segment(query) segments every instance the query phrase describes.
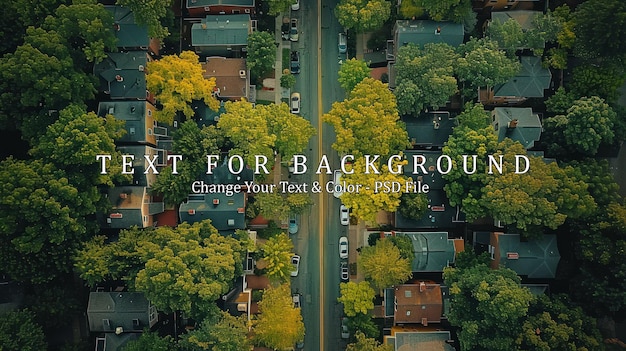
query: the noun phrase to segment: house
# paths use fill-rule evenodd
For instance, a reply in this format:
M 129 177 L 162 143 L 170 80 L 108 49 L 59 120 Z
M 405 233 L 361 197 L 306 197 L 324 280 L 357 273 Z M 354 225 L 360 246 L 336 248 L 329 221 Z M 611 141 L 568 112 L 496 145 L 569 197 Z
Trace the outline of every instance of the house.
M 531 278 L 555 278 L 558 265 L 560 258 L 560 254 L 557 245 L 556 235 L 545 234 L 536 239 L 530 239 L 522 241 L 521 235 L 516 234 L 497 232 L 474 232 L 473 237 L 474 245 L 478 253 L 486 251 L 489 253 L 492 260 L 491 267 L 496 268 L 500 266 L 512 269 L 519 275 Z
M 491 21 L 499 21 L 501 24 L 509 20 L 513 20 L 519 23 L 521 27 L 524 31 L 531 29 L 535 27 L 535 23 L 534 22 L 537 17 L 542 15 L 542 11 L 520 10 L 515 11 L 493 12 L 491 14 Z
M 156 308 L 145 297 L 143 293 L 135 292 L 90 292 L 87 310 L 89 329 L 91 332 L 114 333 L 119 335 L 125 333 L 140 333 L 145 329 L 150 329 L 158 322 L 158 314 Z
M 255 14 L 255 0 L 186 0 L 186 6 L 191 17 L 203 17 L 207 15 L 243 14 L 248 14 L 252 15 Z
M 505 83 L 493 87 L 479 88 L 478 97 L 479 102 L 488 105 L 512 105 L 521 104 L 529 98 L 536 97 L 544 97 L 544 91 L 550 87 L 552 75 L 549 69 L 542 67 L 541 58 L 533 56 L 522 56 L 520 60 L 522 68 L 518 74 Z
M 190 194 L 185 202 L 182 203 L 179 208 L 179 215 L 181 223 L 186 222 L 190 224 L 202 221 L 206 219 L 210 219 L 213 226 L 221 232 L 232 233 L 238 229 L 245 229 L 245 193 L 241 192 L 234 193 L 229 197 L 223 192 L 215 192 L 217 193 L 194 194 Z M 220 183 L 215 186 L 220 186 Z
M 384 335 L 384 344 L 391 346 L 394 351 L 422 350 L 427 351 L 455 351 L 454 342 L 451 338 L 450 331 L 438 330 L 433 329 L 427 330 L 421 330 L 402 328 L 393 327 L 391 331 L 391 335 Z
M 127 167 L 126 171 L 131 171 L 133 179 L 131 185 L 151 187 L 156 180 L 157 172 L 166 165 L 165 158 L 165 154 L 163 150 L 155 148 L 149 145 L 131 144 L 128 145 L 118 145 L 116 149 L 121 152 L 122 156 L 127 155 L 128 160 L 132 160 L 132 166 Z M 149 165 L 151 161 L 153 164 Z
M 115 6 L 105 6 L 105 9 L 113 14 L 114 24 L 113 31 L 117 40 L 117 44 L 118 49 L 129 50 L 148 50 L 150 46 L 150 39 L 148 33 L 147 25 L 138 25 L 135 21 L 134 15 L 128 7 L 119 6 Z
M 125 348 L 127 343 L 133 340 L 139 339 L 140 333 L 124 333 L 120 334 L 110 333 L 104 333 L 106 334 L 96 337 L 95 351 L 121 351 Z
M 117 186 L 108 190 L 107 197 L 112 205 L 110 210 L 106 213 L 104 218 L 100 221 L 102 226 L 106 228 L 112 228 L 123 229 L 135 226 L 142 228 L 152 227 L 155 224 L 153 216 L 164 211 L 164 203 L 160 201 L 154 201 L 149 189 L 145 186 Z
M 479 11 L 482 10 L 487 12 L 498 11 L 523 10 L 530 10 L 535 9 L 538 7 L 543 7 L 544 0 L 473 0 L 472 5 L 475 11 Z
M 439 149 L 444 146 L 452 132 L 453 128 L 457 125 L 457 120 L 450 117 L 449 111 L 432 111 L 416 116 L 405 116 L 401 119 L 405 124 L 406 129 L 413 149 Z
M 197 123 L 200 128 L 205 126 L 216 125 L 221 115 L 226 112 L 224 105 L 225 105 L 225 101 L 220 101 L 220 106 L 216 112 L 208 106 L 203 100 L 192 100 L 191 107 L 194 111 L 194 119 Z
M 101 62 L 94 65 L 94 74 L 99 78 L 100 82 L 99 90 L 109 95 L 112 100 L 120 99 L 147 100 L 153 101 L 146 88 L 146 79 L 145 68 L 147 64 L 151 59 L 145 51 L 129 51 L 125 52 L 107 53 L 107 57 Z
M 387 41 L 387 59 L 392 62 L 397 55 L 399 48 L 410 43 L 416 44 L 422 47 L 426 44 L 431 43 L 445 43 L 455 47 L 463 43 L 464 35 L 464 28 L 463 24 L 443 21 L 439 22 L 428 20 L 397 20 L 393 29 L 393 40 Z
M 539 115 L 533 112 L 531 107 L 522 108 L 510 107 L 496 107 L 491 111 L 492 119 L 492 124 L 498 136 L 498 142 L 508 138 L 519 142 L 527 149 L 533 148 L 534 144 L 541 138 L 542 126 Z
M 154 146 L 157 146 L 157 136 L 167 136 L 168 132 L 167 128 L 158 126 L 154 116 L 156 109 L 150 102 L 146 101 L 129 100 L 127 101 L 118 100 L 114 101 L 107 101 L 98 103 L 98 116 L 103 117 L 107 115 L 113 115 L 116 119 L 126 121 L 124 126 L 126 133 L 119 139 L 115 141 L 118 143 L 135 143 Z
M 199 55 L 234 57 L 241 57 L 241 55 L 247 45 L 248 36 L 251 32 L 251 24 L 250 15 L 246 14 L 239 14 L 235 15 L 208 15 L 202 19 L 200 23 L 193 23 L 191 29 L 191 44 Z
M 250 168 L 246 167 L 238 174 L 233 174 L 229 169 L 228 164 L 225 158 L 222 164 L 212 169 L 212 174 L 207 174 L 202 177 L 205 184 L 237 184 L 242 185 L 242 189 L 247 189 L 245 185 L 246 182 L 252 182 L 254 179 L 254 171 Z
M 394 325 L 415 324 L 421 324 L 426 327 L 431 323 L 440 323 L 443 312 L 443 306 L 442 291 L 439 284 L 421 282 L 418 284 L 403 284 L 395 287 L 394 302 L 395 309 L 394 314 Z
M 411 264 L 412 272 L 442 272 L 444 268 L 455 262 L 456 254 L 464 250 L 464 243 L 463 239 L 449 238 L 447 232 L 411 232 L 393 231 L 391 232 L 382 232 L 382 236 L 405 236 L 411 239 L 413 246 L 414 258 Z
M 237 101 L 243 99 L 248 99 L 250 83 L 249 73 L 246 67 L 246 60 L 242 58 L 207 57 L 205 62 L 201 64 L 204 71 L 204 78 L 215 78 L 216 86 L 216 96 L 221 99 L 225 99 L 233 101 Z

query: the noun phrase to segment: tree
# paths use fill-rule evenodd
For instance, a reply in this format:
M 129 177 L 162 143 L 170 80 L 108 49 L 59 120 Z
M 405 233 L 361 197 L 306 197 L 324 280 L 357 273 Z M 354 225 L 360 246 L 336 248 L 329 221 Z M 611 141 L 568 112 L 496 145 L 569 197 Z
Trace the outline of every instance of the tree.
M 367 281 L 362 281 L 358 283 L 352 282 L 340 283 L 340 296 L 337 300 L 344 305 L 344 314 L 349 317 L 353 317 L 359 314 L 367 315 L 374 307 L 374 302 L 375 292 L 371 287 Z
M 342 102 L 333 103 L 331 110 L 322 117 L 325 122 L 330 124 L 334 127 L 337 137 L 333 147 L 339 154 L 351 154 L 358 158 L 365 154 L 387 156 L 396 154 L 408 147 L 408 137 L 405 129 L 399 120 L 394 95 L 388 90 L 387 85 L 371 78 L 366 78 L 353 89 L 350 97 Z
M 294 308 L 292 299 L 290 289 L 288 284 L 282 284 L 277 287 L 266 289 L 263 295 L 263 299 L 259 303 L 259 314 L 254 324 L 254 331 L 256 343 L 269 347 L 276 350 L 286 350 L 292 348 L 295 343 L 304 340 L 305 328 L 302 319 L 300 308 Z
M 590 158 L 577 161 L 572 161 L 566 164 L 572 171 L 571 176 L 575 179 L 583 182 L 587 184 L 589 193 L 593 198 L 600 209 L 612 203 L 618 203 L 622 197 L 619 194 L 619 186 L 616 182 L 610 170 L 608 161 L 606 159 L 600 160 Z
M 426 212 L 428 208 L 428 199 L 426 195 L 422 193 L 403 193 L 400 197 L 400 204 L 398 210 L 402 216 L 408 219 L 419 220 Z
M 399 13 L 404 19 L 408 19 L 421 17 L 424 13 L 424 9 L 421 6 L 420 0 L 407 0 L 401 2 L 399 9 Z
M 350 336 L 350 341 L 356 341 L 356 334 L 361 333 L 367 338 L 376 339 L 380 336 L 380 331 L 378 326 L 374 323 L 372 318 L 368 315 L 363 314 L 359 313 L 352 317 L 345 317 L 347 320 L 346 326 L 347 325 Z
M 620 96 L 619 89 L 626 80 L 626 71 L 621 63 L 606 62 L 600 66 L 593 64 L 584 64 L 574 68 L 572 76 L 572 81 L 568 86 L 570 92 L 576 97 L 586 97 L 597 96 L 605 100 L 609 103 L 615 103 Z
M 316 130 L 308 120 L 298 115 L 290 113 L 288 104 L 283 103 L 279 104 L 261 105 L 256 107 L 257 113 L 262 114 L 266 117 L 269 133 L 275 136 L 274 150 L 285 159 L 290 159 L 295 154 L 301 153 L 308 145 L 310 138 L 316 134 Z M 296 129 L 299 133 L 293 133 Z
M 432 0 L 417 0 L 418 6 L 422 7 L 428 14 L 430 18 L 436 21 L 450 20 L 461 24 L 472 11 L 471 1 L 465 0 L 446 0 L 442 1 Z
M 407 259 L 402 257 L 398 248 L 389 240 L 382 239 L 377 242 L 375 246 L 371 247 L 364 247 L 358 259 L 358 264 L 363 270 L 366 279 L 370 280 L 375 287 L 381 291 L 385 288 L 395 285 L 403 283 L 411 277 L 411 262 Z
M 622 38 L 626 37 L 626 20 L 623 15 L 626 11 L 626 4 L 618 0 L 602 1 L 596 0 L 592 0 L 584 3 L 577 7 L 573 15 L 574 27 L 574 31 L 576 35 L 575 52 L 579 57 L 588 58 L 604 57 L 611 58 L 619 58 L 626 54 L 626 46 Z
M 356 32 L 361 33 L 375 30 L 381 27 L 391 14 L 391 2 L 384 0 L 375 0 L 371 1 L 363 0 L 341 0 L 334 10 L 335 15 L 342 26 L 347 30 L 354 29 Z
M 19 46 L 14 53 L 7 54 L 0 59 L 0 124 L 20 130 L 26 140 L 31 139 L 44 133 L 47 126 L 55 121 L 55 110 L 60 110 L 64 108 L 70 103 L 82 104 L 85 100 L 93 98 L 95 91 L 92 78 L 82 72 L 76 70 L 68 49 L 65 45 L 65 39 L 56 32 L 47 32 L 41 29 L 28 28 L 24 45 Z
M 340 67 L 338 74 L 338 80 L 341 87 L 348 93 L 349 93 L 362 81 L 366 78 L 370 77 L 371 69 L 365 61 L 354 58 L 352 58 L 343 62 L 343 63 Z
M 412 241 L 409 237 L 405 236 L 392 236 L 387 238 L 399 249 L 401 257 L 407 259 L 410 263 L 414 261 L 415 256 L 414 247 Z
M 286 195 L 285 199 L 289 207 L 290 212 L 296 214 L 302 214 L 306 209 L 310 207 L 313 203 L 309 194 L 305 193 L 291 193 Z
M 205 104 L 215 111 L 219 109 L 219 103 L 214 96 L 215 78 L 204 78 L 204 72 L 196 54 L 191 51 L 184 51 L 179 55 L 167 55 L 158 60 L 148 62 L 146 78 L 147 89 L 153 94 L 163 107 L 162 110 L 156 112 L 155 118 L 159 121 L 173 124 L 176 113 L 180 111 L 186 118 L 191 119 L 194 115 L 194 111 L 190 105 L 193 100 L 203 100 Z
M 407 179 L 404 175 L 391 173 L 387 166 L 378 161 L 373 163 L 380 174 L 375 174 L 371 169 L 369 175 L 366 171 L 363 159 L 358 159 L 352 166 L 347 166 L 352 174 L 344 174 L 341 179 L 346 185 L 346 187 L 360 187 L 358 191 L 351 191 L 344 192 L 341 196 L 342 203 L 348 207 L 351 211 L 352 216 L 359 218 L 369 223 L 375 223 L 377 214 L 380 211 L 394 212 L 400 204 L 400 198 L 405 189 L 405 184 Z M 386 182 L 391 182 L 387 184 L 399 183 L 401 185 L 399 191 L 386 191 L 378 188 L 380 184 L 384 184 Z M 407 162 L 405 161 L 392 163 L 393 170 Z
M 293 271 L 293 267 L 291 263 L 291 258 L 293 255 L 293 243 L 289 237 L 283 232 L 268 239 L 262 247 L 263 255 L 263 259 L 266 264 L 266 274 L 270 280 L 274 280 L 283 283 L 289 281 L 291 272 Z
M 614 136 L 613 128 L 617 118 L 616 113 L 601 98 L 597 97 L 586 98 L 586 97 L 575 101 L 573 105 L 568 109 L 566 116 L 562 117 L 557 116 L 546 120 L 546 127 L 548 134 L 559 134 L 569 149 L 586 156 L 592 156 L 596 154 L 598 149 L 601 145 L 609 145 L 613 142 Z
M 234 316 L 227 312 L 221 311 L 217 317 L 202 321 L 199 328 L 185 334 L 179 344 L 181 349 L 187 351 L 202 351 L 206 350 L 215 351 L 233 351 L 248 350 L 250 347 L 250 342 L 247 335 L 248 335 L 247 321 L 244 315 L 238 317 Z
M 68 5 L 61 4 L 56 10 L 54 16 L 48 16 L 42 25 L 43 29 L 49 31 L 57 31 L 66 42 L 66 46 L 73 52 L 72 56 L 75 63 L 79 64 L 81 67 L 88 62 L 101 62 L 106 56 L 106 51 L 113 51 L 116 47 L 116 39 L 113 30 L 113 16 L 110 11 L 107 11 L 102 4 L 98 4 L 95 0 L 80 0 Z
M 357 331 L 356 338 L 356 342 L 347 345 L 346 351 L 390 351 L 392 350 L 391 346 L 386 344 L 384 345 L 379 344 L 375 339 L 366 337 L 363 333 Z
M 117 0 L 116 4 L 127 7 L 133 12 L 134 18 L 137 23 L 148 27 L 148 35 L 152 38 L 161 39 L 165 38 L 170 34 L 167 27 L 163 27 L 162 24 L 163 19 L 167 16 L 173 3 L 172 0 L 151 0 L 148 2 L 139 2 L 135 0 Z
M 135 228 L 121 231 L 119 240 L 105 245 L 103 237 L 97 237 L 85 245 L 76 256 L 76 267 L 80 275 L 89 282 L 112 279 L 121 279 L 127 282 L 130 288 L 143 293 L 160 310 L 169 312 L 180 310 L 198 320 L 215 310 L 214 301 L 229 290 L 231 281 L 243 271 L 235 262 L 242 262 L 245 252 L 245 244 L 236 238 L 220 236 L 208 220 L 192 224 L 182 223 L 175 228 L 163 227 L 142 230 Z
M 293 88 L 295 86 L 296 80 L 295 76 L 287 71 L 287 72 L 282 75 L 280 79 L 280 86 L 284 88 L 289 89 Z
M 42 328 L 34 322 L 34 314 L 27 310 L 20 311 L 12 311 L 4 313 L 0 319 L 0 345 L 2 345 L 2 350 L 12 351 L 13 350 L 27 351 L 46 350 L 47 346 Z
M 491 22 L 487 29 L 487 36 L 498 43 L 500 47 L 507 52 L 513 58 L 516 50 L 526 48 L 531 49 L 536 56 L 542 56 L 544 48 L 546 43 L 556 41 L 562 27 L 562 23 L 560 17 L 554 16 L 549 12 L 545 14 L 537 14 L 532 20 L 532 26 L 528 29 L 523 29 L 521 25 L 517 20 L 510 18 L 503 23 L 498 20 Z
M 444 268 L 444 282 L 450 289 L 452 307 L 447 317 L 452 326 L 459 327 L 458 336 L 462 351 L 473 350 L 515 350 L 517 338 L 520 334 L 533 296 L 528 289 L 520 286 L 520 279 L 513 270 L 505 268 L 492 269 L 476 260 L 463 260 L 476 265 L 453 268 Z M 469 252 L 459 254 L 459 256 L 474 254 Z
M 472 39 L 458 47 L 458 51 L 461 56 L 458 61 L 455 69 L 460 81 L 466 83 L 466 87 L 475 92 L 479 87 L 492 87 L 496 85 L 504 83 L 517 74 L 521 67 L 520 63 L 515 59 L 509 58 L 504 51 L 500 50 L 496 42 L 489 39 Z
M 176 345 L 170 336 L 161 337 L 155 332 L 143 332 L 138 339 L 129 341 L 123 348 L 124 351 L 170 351 L 176 349 Z
M 523 48 L 525 44 L 525 37 L 524 32 L 519 22 L 513 19 L 509 19 L 504 22 L 498 20 L 494 20 L 490 22 L 485 34 L 486 37 L 498 43 L 500 48 L 504 50 L 510 57 L 514 57 L 516 50 Z
M 599 332 L 596 326 L 596 321 L 585 313 L 580 307 L 574 305 L 566 295 L 554 295 L 550 297 L 542 294 L 536 296 L 529 306 L 529 316 L 523 324 L 522 331 L 518 339 L 518 344 L 522 350 L 603 350 L 604 346 Z
M 37 283 L 46 282 L 69 270 L 72 252 L 84 238 L 87 232 L 85 216 L 93 213 L 94 208 L 90 193 L 86 194 L 68 182 L 66 174 L 51 164 L 37 160 L 31 161 L 19 161 L 9 158 L 1 162 L 0 176 L 3 186 L 0 190 L 0 266 L 15 280 Z
M 291 5 L 295 3 L 295 0 L 268 0 L 269 7 L 269 11 L 268 14 L 272 16 L 276 16 L 280 14 L 289 10 Z
M 443 43 L 428 43 L 422 48 L 414 44 L 410 44 L 399 48 L 396 63 L 396 88 L 394 92 L 398 100 L 398 113 L 402 115 L 418 113 L 425 108 L 437 108 L 444 105 L 457 90 L 457 81 L 454 75 L 454 68 L 458 60 L 459 56 L 450 45 Z
M 178 129 L 173 132 L 173 144 L 172 149 L 173 154 L 184 155 L 184 161 L 177 164 L 177 170 L 179 174 L 172 174 L 173 169 L 170 165 L 160 171 L 155 182 L 152 186 L 152 193 L 162 194 L 166 203 L 173 205 L 178 205 L 187 198 L 192 182 L 201 178 L 206 173 L 207 163 L 206 155 L 218 155 L 222 147 L 228 147 L 220 130 L 213 126 L 204 126 L 201 129 L 195 121 L 189 120 L 180 125 Z
M 247 45 L 247 57 L 246 62 L 252 78 L 258 80 L 262 78 L 272 69 L 276 59 L 276 47 L 273 35 L 268 32 L 262 31 L 254 31 L 248 36 Z

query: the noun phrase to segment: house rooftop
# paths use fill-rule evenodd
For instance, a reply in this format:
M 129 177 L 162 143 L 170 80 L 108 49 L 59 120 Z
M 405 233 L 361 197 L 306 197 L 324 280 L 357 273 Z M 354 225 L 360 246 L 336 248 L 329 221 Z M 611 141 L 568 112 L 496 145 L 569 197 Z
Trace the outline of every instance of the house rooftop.
M 425 326 L 431 323 L 440 323 L 443 311 L 443 301 L 441 288 L 439 284 L 432 284 L 424 282 L 417 284 L 403 284 L 395 287 L 395 295 L 394 299 L 395 303 L 394 324 L 421 324 Z
M 512 11 L 497 11 L 491 12 L 491 21 L 498 21 L 503 23 L 511 19 L 517 21 L 520 25 L 523 30 L 527 30 L 535 27 L 534 21 L 536 17 L 537 17 L 543 13 L 539 11 L 523 10 L 516 10 Z
M 542 128 L 541 122 L 538 114 L 534 113 L 530 107 L 523 108 L 515 107 L 495 107 L 492 113 L 493 126 L 498 136 L 498 140 L 501 141 L 507 138 L 520 142 L 526 149 L 532 148 L 535 142 L 539 141 L 541 136 Z
M 397 20 L 395 27 L 395 42 L 396 52 L 399 47 L 411 43 L 417 44 L 422 47 L 426 44 L 431 43 L 445 43 L 455 47 L 463 43 L 464 35 L 464 25 L 452 22 L 437 22 L 429 20 Z
M 428 331 L 394 331 L 392 327 L 392 336 L 384 336 L 384 344 L 391 345 L 394 351 L 418 350 L 421 351 L 455 351 L 454 347 L 451 343 L 451 335 L 449 331 L 434 330 Z
M 544 97 L 544 91 L 550 87 L 551 79 L 552 78 L 549 69 L 543 67 L 541 63 L 541 58 L 533 56 L 522 56 L 520 60 L 522 68 L 518 74 L 505 83 L 494 87 L 494 97 Z
M 250 16 L 247 14 L 237 14 L 233 15 L 208 15 L 198 23 L 193 23 L 191 30 L 191 36 L 192 46 L 217 46 L 240 45 L 247 45 L 247 40 L 250 29 Z
M 216 88 L 219 89 L 219 97 L 226 98 L 233 100 L 239 100 L 242 98 L 247 98 L 247 94 L 248 86 L 246 60 L 242 58 L 208 57 L 204 63 L 201 63 L 204 73 L 204 78 L 215 78 L 216 84 Z
M 134 15 L 128 7 L 118 6 L 105 6 L 105 9 L 112 13 L 114 18 L 114 33 L 117 39 L 117 48 L 143 48 L 147 49 L 150 43 L 147 26 L 143 25 L 139 25 L 135 22 Z
M 126 52 L 107 53 L 107 58 L 94 66 L 94 74 L 100 78 L 100 90 L 110 95 L 111 99 L 129 99 L 146 100 L 148 96 L 146 88 L 145 68 L 148 61 L 147 53 L 144 51 L 130 51 Z
M 451 118 L 449 111 L 435 111 L 415 116 L 403 116 L 401 119 L 405 124 L 407 132 L 413 148 L 424 148 L 435 147 L 439 148 L 443 146 L 448 139 L 453 129 L 457 124 L 456 118 Z
M 215 192 L 217 193 L 195 194 L 189 194 L 188 199 L 180 205 L 179 210 L 180 221 L 192 224 L 206 219 L 210 219 L 212 224 L 218 231 L 231 233 L 238 229 L 245 229 L 245 193 L 238 192 L 228 196 L 223 192 Z M 227 186 L 222 183 L 215 186 Z

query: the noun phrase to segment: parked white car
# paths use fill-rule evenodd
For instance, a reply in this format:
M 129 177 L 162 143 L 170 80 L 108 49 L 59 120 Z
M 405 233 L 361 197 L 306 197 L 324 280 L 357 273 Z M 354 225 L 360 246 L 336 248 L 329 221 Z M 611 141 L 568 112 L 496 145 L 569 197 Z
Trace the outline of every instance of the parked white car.
M 342 204 L 340 207 L 340 223 L 345 226 L 349 225 L 349 210 L 346 206 Z
M 300 256 L 295 254 L 291 257 L 291 263 L 293 267 L 293 271 L 292 269 L 291 274 L 292 277 L 296 277 L 297 276 L 299 272 L 299 268 Z
M 344 237 L 340 237 L 339 242 L 339 255 L 341 259 L 347 259 L 348 257 L 348 241 L 347 237 L 343 236 Z

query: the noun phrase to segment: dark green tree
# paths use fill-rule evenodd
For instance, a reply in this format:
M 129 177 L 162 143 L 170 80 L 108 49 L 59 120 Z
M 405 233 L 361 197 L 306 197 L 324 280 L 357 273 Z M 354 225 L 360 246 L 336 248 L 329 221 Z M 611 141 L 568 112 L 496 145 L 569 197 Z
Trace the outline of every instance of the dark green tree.
M 0 319 L 0 346 L 3 351 L 39 351 L 48 349 L 44 334 L 41 327 L 34 322 L 34 314 L 26 309 L 21 311 L 15 311 L 4 313 Z
M 615 103 L 619 97 L 619 93 L 618 89 L 623 85 L 626 80 L 626 70 L 621 62 L 606 62 L 601 65 L 591 64 L 586 64 L 575 67 L 572 74 L 572 80 L 568 87 L 569 90 L 576 98 L 585 97 L 597 96 L 605 100 L 609 103 Z
M 573 15 L 574 27 L 574 31 L 576 35 L 575 50 L 575 54 L 584 58 L 595 58 L 599 57 L 616 58 L 622 57 L 626 52 L 626 43 L 623 39 L 626 35 L 626 3 L 619 0 L 589 0 L 577 7 Z
M 369 315 L 362 314 L 358 313 L 353 317 L 347 317 L 347 326 L 351 337 L 350 338 L 351 341 L 356 341 L 356 335 L 360 333 L 367 337 L 367 338 L 376 339 L 380 336 L 380 332 L 377 326 Z
M 273 35 L 268 32 L 262 31 L 255 31 L 248 36 L 247 47 L 247 64 L 253 79 L 260 80 L 272 69 L 276 59 L 276 47 Z
M 359 33 L 376 30 L 381 27 L 391 14 L 391 2 L 384 0 L 341 0 L 337 5 L 334 10 L 335 15 L 342 26 L 346 29 L 352 29 Z
M 169 351 L 176 350 L 177 348 L 175 343 L 170 336 L 161 337 L 155 332 L 146 332 L 142 333 L 138 339 L 129 341 L 122 349 L 124 351 Z
M 356 339 L 354 343 L 348 344 L 346 350 L 349 351 L 391 351 L 392 349 L 390 345 L 381 345 L 376 339 L 365 336 L 365 334 L 361 332 L 357 332 L 356 336 L 355 334 Z
M 412 241 L 409 237 L 405 236 L 392 236 L 388 238 L 400 251 L 400 255 L 411 263 L 414 259 L 415 255 Z
M 428 204 L 428 200 L 425 194 L 421 193 L 404 193 L 400 199 L 401 202 L 398 210 L 404 217 L 409 219 L 418 220 L 426 213 Z
M 520 286 L 520 279 L 514 271 L 506 268 L 492 269 L 476 260 L 463 260 L 467 263 L 474 263 L 474 266 L 465 266 L 454 268 L 446 268 L 444 272 L 444 283 L 450 287 L 451 299 L 451 308 L 448 317 L 449 322 L 454 326 L 459 328 L 458 335 L 462 351 L 477 350 L 489 351 L 494 350 L 508 351 L 516 349 L 517 339 L 521 332 L 533 296 L 528 289 Z M 469 252 L 458 255 L 474 255 Z
M 180 349 L 184 351 L 233 351 L 248 350 L 250 346 L 247 323 L 245 316 L 236 317 L 227 312 L 221 311 L 219 315 L 204 320 L 200 325 L 200 327 L 184 335 L 182 339 L 179 343 Z
M 170 34 L 167 27 L 162 26 L 164 20 L 172 10 L 173 0 L 152 0 L 148 2 L 132 0 L 117 0 L 116 4 L 127 7 L 132 11 L 136 22 L 139 24 L 146 25 L 148 29 L 148 35 L 153 38 L 160 39 L 166 38 Z

